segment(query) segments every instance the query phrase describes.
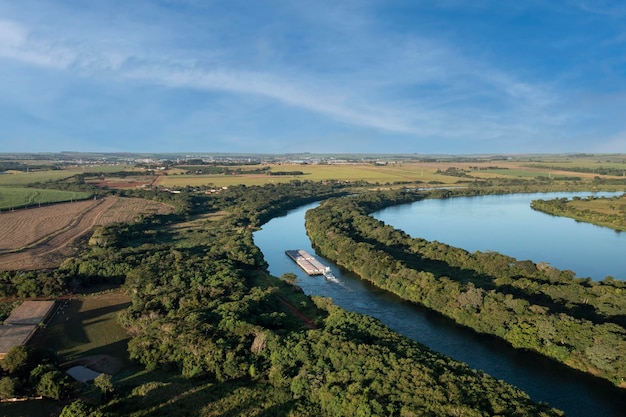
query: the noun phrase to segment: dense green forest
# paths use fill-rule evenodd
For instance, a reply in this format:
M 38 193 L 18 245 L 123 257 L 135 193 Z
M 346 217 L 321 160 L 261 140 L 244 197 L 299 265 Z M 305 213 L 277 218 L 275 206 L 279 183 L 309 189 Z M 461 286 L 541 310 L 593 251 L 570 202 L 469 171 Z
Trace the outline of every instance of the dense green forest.
M 434 352 L 389 330 L 375 319 L 344 311 L 327 299 L 306 297 L 298 288 L 267 274 L 264 258 L 252 241 L 252 231 L 273 217 L 303 203 L 346 194 L 354 190 L 338 183 L 297 182 L 256 187 L 237 186 L 211 196 L 187 193 L 161 195 L 158 191 L 123 192 L 146 198 L 169 199 L 180 209 L 176 215 L 147 217 L 139 223 L 110 225 L 101 233 L 108 238 L 95 241 L 81 253 L 65 261 L 58 270 L 27 273 L 2 273 L 4 294 L 35 295 L 40 282 L 50 282 L 39 291 L 54 294 L 105 282 L 122 285 L 133 303 L 119 319 L 132 337 L 128 347 L 130 357 L 145 367 L 145 371 L 125 379 L 113 379 L 114 395 L 99 404 L 72 402 L 61 415 L 148 416 L 232 416 L 243 415 L 270 416 L 283 415 L 314 416 L 550 416 L 563 415 L 545 405 L 532 402 L 526 394 L 505 383 Z M 297 318 L 287 306 L 294 306 L 311 319 L 312 323 Z M 32 375 L 33 369 L 20 369 L 20 375 Z M 19 375 L 7 374 L 11 381 Z
M 531 207 L 536 210 L 544 212 L 553 215 L 569 217 L 579 221 L 582 221 L 619 230 L 626 230 L 626 195 L 601 198 L 593 196 L 583 199 L 579 197 L 575 197 L 571 200 L 564 198 L 560 198 L 549 200 L 535 200 L 531 202 Z
M 626 376 L 626 284 L 608 277 L 601 282 L 576 278 L 571 271 L 558 270 L 548 265 L 519 260 L 493 252 L 470 252 L 435 241 L 414 238 L 371 217 L 369 213 L 389 205 L 418 200 L 432 195 L 416 192 L 389 191 L 364 194 L 355 197 L 328 200 L 306 215 L 307 232 L 320 253 L 365 279 L 408 300 L 421 304 L 481 333 L 498 336 L 517 348 L 533 350 L 572 367 L 601 377 L 623 387 Z M 439 190 L 435 194 L 453 195 L 453 191 Z M 469 190 L 455 193 L 467 194 Z

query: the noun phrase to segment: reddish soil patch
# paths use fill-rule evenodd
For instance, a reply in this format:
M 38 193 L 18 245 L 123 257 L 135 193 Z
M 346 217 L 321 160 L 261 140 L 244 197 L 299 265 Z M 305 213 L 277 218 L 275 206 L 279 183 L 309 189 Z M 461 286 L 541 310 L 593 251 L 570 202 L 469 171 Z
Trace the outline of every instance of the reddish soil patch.
M 283 298 L 277 295 L 277 299 L 291 311 L 295 315 L 309 328 L 314 329 L 318 328 L 312 320 L 306 316 L 292 304 Z
M 100 188 L 117 189 L 124 189 L 139 188 L 143 186 L 151 184 L 150 181 L 123 181 L 116 182 L 103 180 L 105 181 L 99 181 L 92 183 L 96 186 Z
M 153 187 L 157 185 L 160 181 L 162 177 L 162 175 L 159 175 L 154 178 L 154 180 L 149 184 Z
M 111 177 L 100 177 L 87 180 L 87 183 L 94 185 L 101 188 L 116 189 L 123 189 L 140 188 L 140 187 L 153 185 L 159 177 L 150 175 L 146 176 L 142 175 L 138 175 L 134 176 L 130 176 L 125 178 Z

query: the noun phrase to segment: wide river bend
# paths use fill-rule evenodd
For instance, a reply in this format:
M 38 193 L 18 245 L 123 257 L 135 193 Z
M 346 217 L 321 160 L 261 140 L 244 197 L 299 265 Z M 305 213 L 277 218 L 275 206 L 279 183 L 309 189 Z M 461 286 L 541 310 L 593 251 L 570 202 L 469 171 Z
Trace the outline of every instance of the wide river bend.
M 321 260 L 332 268 L 339 282 L 331 282 L 320 276 L 309 277 L 284 254 L 286 249 L 303 249 L 314 253 L 304 227 L 304 215 L 307 210 L 316 207 L 316 202 L 291 211 L 287 215 L 273 219 L 254 234 L 255 244 L 261 249 L 273 275 L 278 276 L 288 272 L 298 274 L 298 284 L 306 294 L 331 297 L 335 304 L 345 309 L 375 317 L 394 330 L 433 349 L 516 386 L 525 391 L 536 401 L 542 401 L 563 410 L 571 417 L 624 417 L 626 413 L 626 392 L 615 388 L 605 382 L 560 365 L 533 353 L 516 351 L 503 342 L 488 336 L 478 335 L 467 329 L 455 325 L 452 321 L 376 288 L 320 256 Z M 557 194 L 520 194 L 520 195 L 476 197 L 445 200 L 445 205 L 453 200 L 457 208 L 457 216 L 468 216 L 468 223 L 479 224 L 474 220 L 479 206 L 492 207 L 491 218 L 511 213 L 510 223 L 523 223 L 523 208 L 498 207 L 487 199 L 518 203 L 521 195 L 529 211 L 530 200 L 537 198 L 548 199 Z M 401 209 L 410 209 L 439 200 L 428 200 L 406 205 L 398 206 L 375 213 L 376 217 L 406 231 L 411 235 L 434 239 L 470 250 L 479 250 L 449 241 L 444 237 L 429 237 L 407 229 L 406 224 L 400 224 L 398 215 Z M 560 266 L 559 262 L 547 256 L 536 257 L 527 255 L 519 256 L 493 244 L 488 248 L 521 259 L 547 262 L 559 268 L 573 270 L 580 276 L 580 270 L 572 266 Z M 447 220 L 447 227 L 456 230 L 456 234 L 503 235 L 515 241 L 515 236 L 510 229 L 495 233 L 485 224 L 474 232 L 461 231 L 455 222 Z M 619 270 L 591 269 L 582 271 L 582 276 L 591 276 L 598 280 L 609 274 L 623 279 L 624 275 Z M 539 228 L 530 240 L 516 239 L 528 245 L 545 242 L 546 238 L 542 233 L 554 233 L 553 229 Z M 408 216 L 416 222 L 432 225 L 419 211 Z M 573 228 L 588 225 L 562 218 Z M 626 243 L 626 233 L 609 232 L 609 236 L 619 236 Z M 569 230 L 564 235 L 569 239 L 581 232 Z M 545 255 L 555 253 L 544 249 L 537 253 Z M 550 219 L 559 219 L 535 212 Z M 455 203 L 465 201 L 467 205 Z M 442 211 L 435 207 L 434 212 Z

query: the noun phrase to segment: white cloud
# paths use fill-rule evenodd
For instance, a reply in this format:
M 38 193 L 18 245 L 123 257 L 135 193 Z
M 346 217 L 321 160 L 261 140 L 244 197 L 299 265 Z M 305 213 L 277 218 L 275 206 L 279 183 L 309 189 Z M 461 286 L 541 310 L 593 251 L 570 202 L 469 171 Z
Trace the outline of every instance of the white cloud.
M 61 69 L 65 68 L 73 62 L 76 58 L 76 53 L 69 48 L 50 42 L 34 41 L 30 30 L 17 22 L 5 20 L 0 20 L 0 58 L 8 59 L 23 62 L 34 65 Z
M 4 20 L 0 19 L 0 47 L 5 48 L 17 47 L 23 44 L 26 40 L 27 35 L 27 31 L 22 26 L 17 23 L 12 21 Z
M 270 98 L 289 105 L 328 115 L 342 122 L 386 130 L 391 132 L 414 133 L 415 129 L 407 122 L 386 108 L 376 108 L 367 104 L 356 104 L 348 97 L 337 94 L 333 95 L 323 92 L 315 92 L 301 87 L 297 83 L 277 78 L 271 75 L 253 72 L 235 71 L 209 71 L 193 69 L 183 70 L 158 67 L 143 67 L 123 73 L 123 76 L 144 81 L 149 81 L 169 86 L 192 88 L 204 90 L 217 90 L 243 94 L 251 94 Z
M 573 106 L 564 105 L 565 95 L 555 86 L 524 77 L 515 69 L 504 69 L 489 53 L 474 56 L 461 46 L 420 28 L 384 31 L 371 10 L 361 9 L 360 2 L 325 8 L 307 14 L 311 8 L 296 2 L 285 7 L 295 13 L 294 23 L 278 19 L 269 26 L 260 25 L 260 36 L 248 27 L 241 32 L 221 33 L 228 26 L 228 17 L 215 17 L 219 22 L 213 27 L 212 8 L 186 32 L 181 15 L 170 21 L 163 10 L 147 10 L 146 14 L 158 20 L 142 19 L 143 15 L 124 16 L 121 23 L 114 12 L 98 21 L 98 12 L 81 10 L 79 23 L 68 25 L 70 18 L 54 19 L 64 15 L 65 9 L 56 9 L 51 18 L 40 17 L 45 24 L 21 19 L 0 20 L 0 58 L 57 70 L 68 77 L 100 83 L 130 83 L 211 92 L 227 92 L 237 99 L 248 95 L 275 101 L 285 106 L 308 111 L 326 117 L 312 118 L 356 126 L 357 130 L 426 140 L 455 139 L 471 141 L 518 140 L 524 137 L 547 137 L 567 125 L 575 113 Z M 166 113 L 169 103 L 152 103 Z M 295 34 L 303 38 L 292 42 L 288 36 Z M 151 3 L 142 3 L 142 7 L 152 7 Z M 250 15 L 244 23 L 254 22 Z

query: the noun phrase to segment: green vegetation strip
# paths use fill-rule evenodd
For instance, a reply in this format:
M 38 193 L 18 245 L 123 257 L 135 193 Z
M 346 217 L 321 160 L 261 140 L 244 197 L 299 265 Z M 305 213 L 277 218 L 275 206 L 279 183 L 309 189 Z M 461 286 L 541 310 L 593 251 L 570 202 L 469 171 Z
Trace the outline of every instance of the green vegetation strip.
M 367 280 L 408 300 L 421 304 L 481 333 L 490 334 L 503 339 L 516 348 L 532 350 L 572 367 L 604 378 L 621 387 L 626 379 L 626 317 L 625 283 L 608 278 L 602 282 L 594 282 L 589 279 L 576 279 L 571 271 L 561 271 L 544 264 L 521 261 L 493 252 L 469 252 L 437 242 L 414 238 L 383 223 L 366 214 L 387 206 L 425 198 L 418 193 L 382 192 L 331 200 L 306 213 L 306 227 L 312 242 L 322 254 Z
M 68 169 L 68 170 L 37 171 L 33 172 L 14 172 L 0 173 L 0 186 L 13 186 L 18 187 L 27 186 L 31 184 L 42 182 L 63 180 L 76 174 L 77 172 Z
M 180 193 L 173 196 L 186 211 L 178 216 L 154 216 L 132 225 L 109 225 L 106 242 L 89 247 L 80 257 L 68 259 L 58 270 L 3 276 L 7 293 L 36 291 L 40 288 L 32 282 L 47 283 L 46 291 L 62 291 L 57 285 L 86 286 L 122 282 L 132 304 L 117 318 L 132 336 L 128 344 L 129 357 L 143 365 L 147 371 L 114 377 L 114 397 L 93 404 L 106 416 L 191 415 L 216 416 L 241 415 L 355 416 L 472 415 L 558 416 L 563 414 L 547 405 L 535 403 L 522 391 L 430 350 L 391 331 L 375 319 L 344 311 L 327 299 L 306 297 L 300 290 L 266 274 L 266 263 L 252 239 L 252 231 L 269 219 L 303 203 L 354 192 L 338 182 L 319 183 L 299 182 L 255 187 L 235 186 L 214 195 Z M 85 348 L 66 342 L 66 355 L 95 350 L 95 346 Z M 314 330 L 280 300 L 286 300 L 314 323 Z M 221 213 L 217 218 L 207 219 L 208 213 Z M 66 333 L 75 340 L 80 334 Z M 145 192 L 145 197 L 160 195 Z
M 547 163 L 537 164 L 528 164 L 529 167 L 553 170 L 557 170 L 601 175 L 618 176 L 626 177 L 626 165 L 624 162 L 618 163 L 598 163 L 600 162 L 592 163 L 583 163 L 578 162 L 574 163 L 548 164 Z
M 560 415 L 547 406 L 534 404 L 526 395 L 510 386 L 427 349 L 391 331 L 376 320 L 340 309 L 325 299 L 290 301 L 314 321 L 318 329 L 312 330 L 277 302 L 296 290 L 272 278 L 259 276 L 265 262 L 252 241 L 251 230 L 273 216 L 296 204 L 345 191 L 335 185 L 300 183 L 259 187 L 233 187 L 215 196 L 195 200 L 195 210 L 202 212 L 210 208 L 229 211 L 231 215 L 207 222 L 202 229 L 190 224 L 188 229 L 170 226 L 146 225 L 141 230 L 129 229 L 113 234 L 120 237 L 89 261 L 107 263 L 112 255 L 122 254 L 121 262 L 127 265 L 125 285 L 133 303 L 120 319 L 134 336 L 129 343 L 130 356 L 152 370 L 167 367 L 173 374 L 164 380 L 144 382 L 128 389 L 131 394 L 113 401 L 101 409 L 106 413 L 135 416 L 178 409 L 201 409 L 207 415 L 299 415 L 303 416 L 446 415 Z M 198 382 L 185 388 L 185 378 L 193 378 Z
M 54 203 L 87 199 L 92 195 L 88 192 L 76 191 L 66 191 L 51 189 L 21 188 L 4 187 L 0 187 L 0 210 L 4 210 L 15 209 L 25 207 L 36 206 Z
M 551 200 L 535 200 L 531 202 L 531 207 L 536 210 L 547 213 L 552 215 L 570 217 L 576 220 L 590 223 L 618 230 L 626 231 L 626 193 L 625 195 L 608 198 L 598 198 L 592 196 L 586 199 L 576 198 L 569 200 L 565 198 L 559 198 Z

